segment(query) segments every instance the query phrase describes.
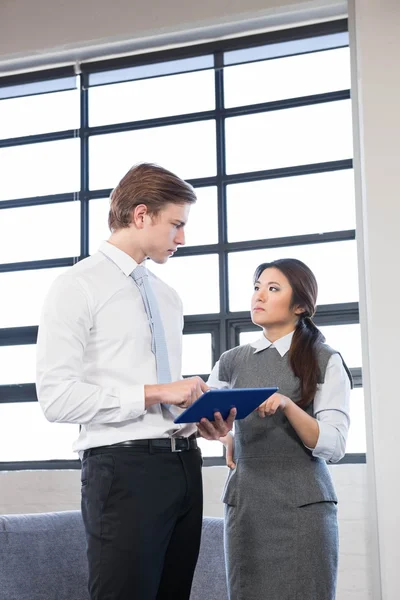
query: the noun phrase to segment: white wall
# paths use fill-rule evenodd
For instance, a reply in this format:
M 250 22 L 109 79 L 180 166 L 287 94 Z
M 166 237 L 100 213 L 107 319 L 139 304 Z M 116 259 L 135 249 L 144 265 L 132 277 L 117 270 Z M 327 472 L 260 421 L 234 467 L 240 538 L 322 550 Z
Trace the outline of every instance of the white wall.
M 340 557 L 337 600 L 372 600 L 368 578 L 367 559 L 368 537 L 367 518 L 367 486 L 365 465 L 337 465 L 330 468 L 338 494 L 339 501 Z M 80 473 L 76 471 L 67 471 L 39 472 L 31 471 L 29 472 L 18 472 L 0 473 L 0 514 L 11 514 L 80 509 Z M 223 507 L 220 498 L 227 471 L 226 467 L 206 467 L 203 472 L 205 499 L 204 514 L 208 516 L 223 516 Z
M 371 545 L 371 570 L 374 600 L 398 600 L 400 596 L 399 542 L 400 536 L 400 480 L 398 473 L 400 407 L 398 387 L 396 378 L 398 366 L 400 280 L 398 273 L 400 254 L 400 195 L 399 191 L 400 87 L 399 65 L 400 53 L 400 8 L 398 0 L 351 0 L 349 4 L 352 69 L 353 118 L 355 137 L 355 169 L 357 184 L 357 228 L 360 282 L 360 308 L 363 350 L 364 381 L 367 419 L 368 486 Z

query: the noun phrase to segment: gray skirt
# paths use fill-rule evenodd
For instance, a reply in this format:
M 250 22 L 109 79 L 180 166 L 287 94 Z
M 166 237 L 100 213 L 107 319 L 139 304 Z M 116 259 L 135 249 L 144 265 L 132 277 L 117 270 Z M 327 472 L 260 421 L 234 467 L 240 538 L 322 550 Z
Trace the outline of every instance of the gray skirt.
M 225 547 L 229 600 L 335 600 L 338 557 L 338 539 L 337 506 L 334 500 L 321 499 L 311 501 L 293 502 L 293 491 L 279 485 L 262 485 L 259 478 L 253 484 L 247 476 L 245 489 L 238 483 L 234 502 L 225 504 Z

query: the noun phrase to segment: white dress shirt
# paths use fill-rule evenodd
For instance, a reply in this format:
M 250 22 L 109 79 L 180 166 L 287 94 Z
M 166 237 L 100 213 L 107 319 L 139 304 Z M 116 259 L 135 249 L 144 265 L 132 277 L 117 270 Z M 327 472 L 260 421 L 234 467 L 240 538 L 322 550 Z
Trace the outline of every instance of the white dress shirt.
M 350 388 L 350 381 L 339 354 L 335 354 L 330 357 L 326 370 L 324 384 L 318 384 L 313 406 L 314 416 L 317 420 L 319 427 L 319 435 L 317 443 L 312 451 L 312 455 L 333 463 L 338 461 L 344 456 L 350 420 L 349 416 Z M 263 335 L 253 343 L 249 344 L 255 349 L 253 353 L 257 353 L 269 347 L 275 347 L 282 357 L 289 351 L 294 331 L 272 343 Z M 208 385 L 213 388 L 227 388 L 230 384 L 219 380 L 219 362 L 217 362 L 208 380 Z
M 157 384 L 155 355 L 151 352 L 151 334 L 147 316 L 139 289 L 130 275 L 137 265 L 130 256 L 107 242 L 103 242 L 99 252 L 79 262 L 54 282 L 44 304 L 39 330 L 37 346 L 37 396 L 46 416 L 50 421 L 81 424 L 81 431 L 73 449 L 81 453 L 85 449 L 136 439 L 168 437 L 172 435 L 187 436 L 196 431 L 193 425 L 175 425 L 172 420 L 183 410 L 171 406 L 167 408 L 157 404 L 145 409 L 144 384 Z M 181 300 L 175 291 L 149 271 L 149 279 L 158 302 L 166 337 L 172 381 L 181 380 L 181 364 L 183 313 Z

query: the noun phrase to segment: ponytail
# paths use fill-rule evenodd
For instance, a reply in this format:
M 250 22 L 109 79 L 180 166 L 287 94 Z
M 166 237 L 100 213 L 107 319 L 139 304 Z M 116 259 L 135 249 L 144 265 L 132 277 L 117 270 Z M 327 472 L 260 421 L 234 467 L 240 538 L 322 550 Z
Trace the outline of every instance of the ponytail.
M 317 386 L 319 378 L 319 367 L 317 357 L 316 345 L 326 341 L 323 335 L 314 323 L 308 313 L 303 313 L 300 317 L 297 324 L 292 341 L 289 353 L 289 358 L 292 369 L 294 373 L 300 380 L 301 399 L 297 404 L 303 409 L 307 408 L 314 398 L 317 390 Z

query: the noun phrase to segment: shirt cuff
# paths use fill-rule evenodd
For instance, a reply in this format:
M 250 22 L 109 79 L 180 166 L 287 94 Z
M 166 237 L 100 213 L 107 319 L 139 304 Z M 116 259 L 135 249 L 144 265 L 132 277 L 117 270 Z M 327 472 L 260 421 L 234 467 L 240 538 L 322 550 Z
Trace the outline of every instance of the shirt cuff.
M 120 393 L 120 400 L 121 422 L 126 421 L 140 417 L 146 414 L 144 385 L 137 385 L 131 387 L 122 389 Z
M 319 435 L 316 446 L 312 451 L 313 456 L 319 458 L 323 459 L 329 462 L 338 462 L 343 456 L 339 449 L 338 452 L 338 438 L 340 434 L 336 427 L 328 423 L 321 421 L 317 421 L 319 428 Z
M 226 382 L 219 380 L 219 361 L 217 361 L 217 362 L 208 378 L 207 383 L 208 386 L 213 389 L 222 389 L 229 388 L 229 384 Z

